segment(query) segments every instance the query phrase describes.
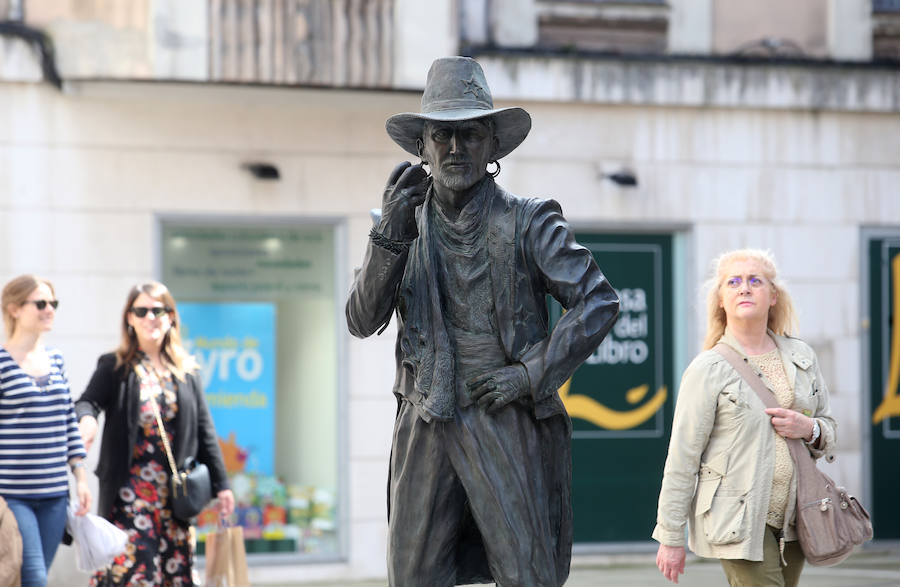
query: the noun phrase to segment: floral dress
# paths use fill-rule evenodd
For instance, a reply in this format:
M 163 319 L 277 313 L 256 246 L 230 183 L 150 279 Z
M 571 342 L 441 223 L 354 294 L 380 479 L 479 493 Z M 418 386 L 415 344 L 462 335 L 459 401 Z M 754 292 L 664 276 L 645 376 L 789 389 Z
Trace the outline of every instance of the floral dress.
M 129 479 L 119 490 L 112 507 L 112 521 L 128 533 L 129 541 L 124 554 L 117 557 L 110 566 L 96 573 L 91 580 L 91 586 L 114 585 L 142 586 L 147 585 L 173 587 L 193 585 L 192 576 L 193 543 L 189 524 L 175 519 L 172 515 L 169 500 L 169 465 L 150 398 L 156 398 L 165 430 L 173 444 L 174 421 L 178 410 L 174 385 L 170 376 L 164 376 L 162 393 L 157 379 L 152 374 L 152 365 L 145 355 L 135 369 L 140 379 L 140 403 L 137 435 L 133 452 Z

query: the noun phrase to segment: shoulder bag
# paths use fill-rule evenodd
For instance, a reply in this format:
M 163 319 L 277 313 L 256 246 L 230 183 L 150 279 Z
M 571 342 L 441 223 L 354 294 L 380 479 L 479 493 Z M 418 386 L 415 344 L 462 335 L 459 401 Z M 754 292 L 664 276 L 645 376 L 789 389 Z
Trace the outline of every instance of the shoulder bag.
M 212 489 L 210 476 L 208 468 L 205 464 L 198 462 L 192 457 L 188 457 L 185 461 L 184 467 L 178 469 L 176 465 L 168 438 L 155 397 L 151 395 L 150 402 L 157 422 L 167 458 L 171 469 L 170 486 L 170 500 L 173 516 L 177 519 L 188 523 L 203 510 L 212 499 Z M 155 375 L 162 391 L 162 380 L 156 372 Z
M 22 540 L 17 520 L 4 499 L 0 496 L 0 587 L 16 587 L 21 585 L 21 571 L 23 552 Z
M 837 486 L 831 478 L 818 469 L 814 459 L 801 439 L 786 439 L 791 454 L 797 479 L 796 527 L 801 548 L 807 561 L 814 566 L 830 566 L 840 563 L 851 553 L 854 546 L 861 544 L 872 538 L 873 530 L 869 514 L 856 498 L 843 487 Z M 753 371 L 748 362 L 729 346 L 719 342 L 713 349 L 724 357 L 757 394 L 768 408 L 780 407 L 773 394 Z

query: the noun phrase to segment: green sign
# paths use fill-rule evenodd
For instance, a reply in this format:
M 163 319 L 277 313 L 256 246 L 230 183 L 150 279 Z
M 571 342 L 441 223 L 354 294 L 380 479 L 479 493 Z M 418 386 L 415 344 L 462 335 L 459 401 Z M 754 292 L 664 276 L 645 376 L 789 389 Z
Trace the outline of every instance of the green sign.
M 573 491 L 576 543 L 647 541 L 655 520 L 657 499 L 666 453 L 673 408 L 672 383 L 673 358 L 672 353 L 672 235 L 620 235 L 578 234 L 577 241 L 589 249 L 620 297 L 620 316 L 614 328 L 599 347 L 559 391 L 573 423 Z M 550 308 L 555 317 L 560 316 L 561 308 L 554 302 Z
M 869 333 L 871 429 L 871 474 L 872 502 L 869 506 L 873 516 L 874 538 L 881 540 L 900 540 L 900 505 L 897 498 L 897 488 L 900 484 L 900 468 L 897 464 L 900 453 L 900 329 L 897 322 L 900 315 L 900 237 L 871 239 L 868 244 L 869 266 L 869 296 L 870 326 Z

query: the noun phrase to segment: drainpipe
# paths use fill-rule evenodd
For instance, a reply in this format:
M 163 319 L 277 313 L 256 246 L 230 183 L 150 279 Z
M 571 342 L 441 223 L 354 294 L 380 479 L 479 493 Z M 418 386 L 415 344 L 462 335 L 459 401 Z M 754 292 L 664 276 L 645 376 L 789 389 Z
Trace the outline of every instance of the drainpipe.
M 57 70 L 54 49 L 52 40 L 44 31 L 28 26 L 20 20 L 5 20 L 0 22 L 0 37 L 9 37 L 21 39 L 33 46 L 40 56 L 43 75 L 44 80 L 62 91 L 62 80 Z

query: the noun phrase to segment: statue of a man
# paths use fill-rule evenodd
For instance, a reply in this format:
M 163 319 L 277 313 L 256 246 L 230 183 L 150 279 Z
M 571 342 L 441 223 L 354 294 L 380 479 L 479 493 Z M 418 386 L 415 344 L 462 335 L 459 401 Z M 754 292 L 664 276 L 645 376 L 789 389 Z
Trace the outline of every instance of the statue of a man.
M 396 379 L 393 390 L 398 400 L 389 474 L 388 516 L 389 524 L 388 567 L 390 585 L 434 587 L 493 581 L 502 586 L 561 586 L 568 576 L 572 542 L 570 421 L 556 391 L 603 340 L 618 315 L 618 297 L 587 250 L 576 243 L 556 201 L 515 197 L 494 182 L 499 160 L 521 144 L 531 128 L 531 117 L 521 108 L 495 109 L 481 66 L 470 58 L 454 57 L 435 60 L 428 74 L 420 113 L 397 114 L 386 121 L 387 132 L 400 146 L 423 161 L 422 165 L 400 164 L 391 174 L 382 200 L 382 216 L 370 233 L 365 259 L 353 285 L 346 308 L 349 330 L 364 338 L 383 328 L 397 312 Z M 551 331 L 546 296 L 555 297 L 567 311 Z

